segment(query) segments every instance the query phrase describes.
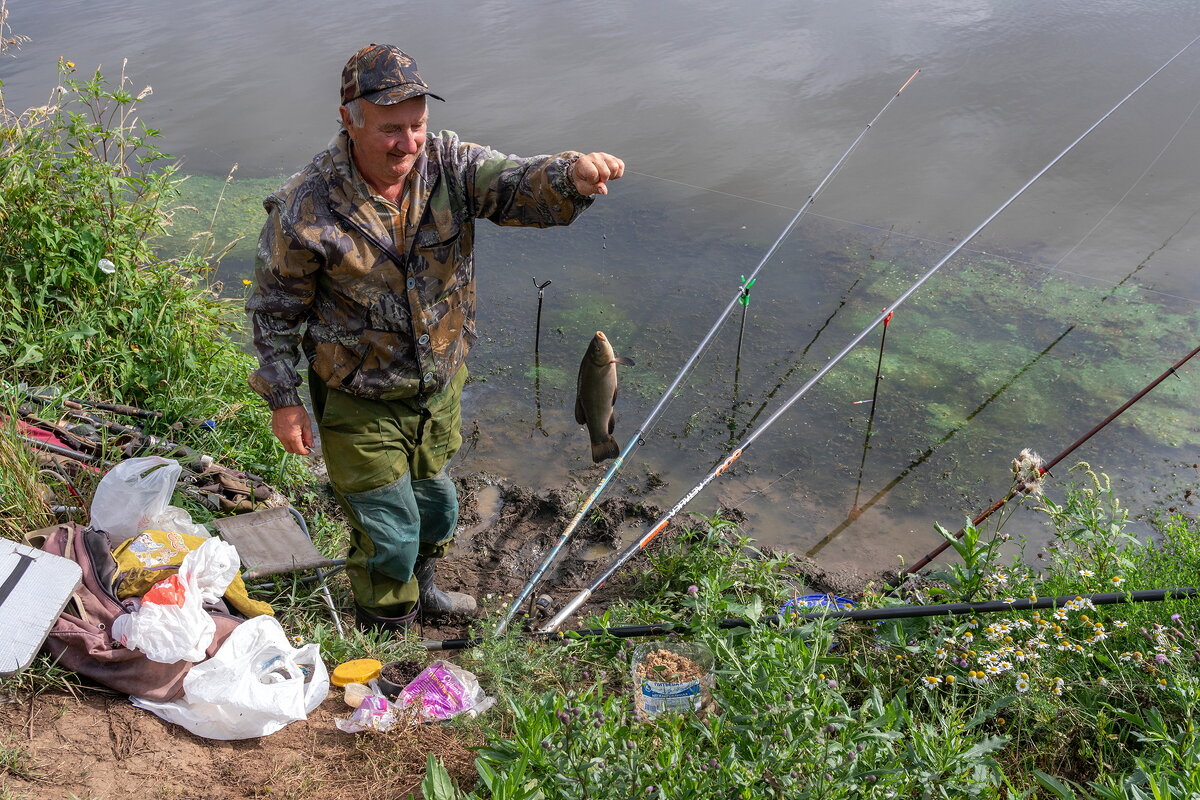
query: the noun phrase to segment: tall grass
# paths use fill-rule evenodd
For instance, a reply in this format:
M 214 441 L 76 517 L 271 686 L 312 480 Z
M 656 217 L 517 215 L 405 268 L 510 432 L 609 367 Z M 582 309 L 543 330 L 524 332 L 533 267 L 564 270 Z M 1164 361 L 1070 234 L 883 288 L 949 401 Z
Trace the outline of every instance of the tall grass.
M 187 427 L 171 432 L 171 438 L 285 481 L 291 469 L 270 437 L 267 410 L 244 382 L 255 362 L 236 342 L 244 323 L 240 296 L 221 296 L 222 287 L 208 280 L 220 255 L 212 236 L 196 236 L 194 248 L 177 258 L 163 259 L 152 246 L 169 228 L 179 192 L 177 165 L 154 144 L 160 133 L 142 123 L 137 113 L 152 94 L 150 87 L 135 91 L 123 73 L 113 82 L 99 73 L 79 78 L 74 63 L 60 60 L 60 82 L 45 104 L 17 114 L 0 104 L 0 383 L 16 401 L 15 385 L 53 386 L 68 394 L 163 411 L 167 420 L 215 420 L 215 430 Z

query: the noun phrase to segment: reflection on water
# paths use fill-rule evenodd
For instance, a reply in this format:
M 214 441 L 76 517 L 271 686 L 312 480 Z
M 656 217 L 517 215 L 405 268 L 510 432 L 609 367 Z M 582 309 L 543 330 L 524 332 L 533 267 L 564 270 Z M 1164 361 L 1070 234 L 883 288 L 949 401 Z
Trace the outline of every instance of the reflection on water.
M 668 508 L 961 237 L 1185 41 L 1178 21 L 1195 18 L 1191 0 L 1110 0 L 1089 4 L 924 0 L 803 4 L 780 0 L 738 3 L 446 2 L 413 8 L 379 0 L 273 5 L 136 0 L 10 3 L 12 29 L 34 40 L 0 65 L 6 100 L 17 108 L 40 103 L 55 84 L 58 57 L 116 74 L 124 58 L 135 84 L 155 87 L 142 118 L 164 132 L 163 147 L 217 187 L 235 161 L 242 177 L 276 184 L 307 161 L 332 135 L 340 65 L 369 36 L 406 46 L 446 103 L 435 108 L 433 124 L 515 153 L 603 149 L 625 157 L 632 172 L 569 230 L 479 230 L 480 331 L 464 405 L 476 433 L 461 462 L 533 485 L 597 481 L 605 469 L 590 464 L 586 436 L 573 419 L 575 369 L 593 331 L 602 330 L 639 365 L 622 372 L 616 436 L 623 446 L 748 273 L 852 139 L 915 67 L 924 71 L 849 159 L 756 282 L 738 358 L 739 308 L 630 459 L 611 492 L 649 489 L 647 499 Z M 874 568 L 913 560 L 937 543 L 931 520 L 953 527 L 1008 491 L 1008 462 L 1025 446 L 1053 456 L 1194 346 L 1200 327 L 1199 225 L 1199 49 L 1182 57 L 1046 176 L 901 308 L 890 326 L 881 361 L 879 332 L 867 338 L 689 507 L 708 514 L 721 502 L 746 512 L 751 535 L 833 563 Z M 1123 500 L 1137 508 L 1197 479 L 1196 367 L 1163 384 L 1076 454 L 1124 480 Z M 257 202 L 233 208 L 231 231 L 257 226 Z M 543 299 L 538 358 L 534 358 L 539 282 L 553 280 Z M 1038 516 L 1018 514 L 1011 524 L 1039 537 Z

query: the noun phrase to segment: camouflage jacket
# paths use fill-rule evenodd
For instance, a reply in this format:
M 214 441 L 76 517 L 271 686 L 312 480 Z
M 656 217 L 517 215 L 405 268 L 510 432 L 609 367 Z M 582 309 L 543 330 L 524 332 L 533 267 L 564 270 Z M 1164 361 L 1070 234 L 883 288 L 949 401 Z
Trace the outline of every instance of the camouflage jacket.
M 343 130 L 309 165 L 263 202 L 269 216 L 261 233 L 255 267 L 255 289 L 247 301 L 260 365 L 248 381 L 273 409 L 300 404 L 298 364 L 301 346 L 314 370 L 328 386 L 363 397 L 391 399 L 441 390 L 461 365 L 475 340 L 474 219 L 484 217 L 499 225 L 543 227 L 570 224 L 592 201 L 578 193 L 566 171 L 577 152 L 521 158 L 460 141 L 454 132 L 428 133 L 425 151 L 416 161 L 406 187 L 411 199 L 403 243 L 395 243 L 371 202 L 356 189 L 347 135 Z

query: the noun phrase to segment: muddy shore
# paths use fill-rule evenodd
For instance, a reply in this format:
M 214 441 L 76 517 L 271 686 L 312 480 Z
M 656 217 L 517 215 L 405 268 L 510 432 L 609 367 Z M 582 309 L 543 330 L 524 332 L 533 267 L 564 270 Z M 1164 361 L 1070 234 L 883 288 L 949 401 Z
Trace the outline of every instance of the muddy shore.
M 573 478 L 558 486 L 534 490 L 487 473 L 462 471 L 454 474 L 460 497 L 460 521 L 456 543 L 439 569 L 439 583 L 445 588 L 467 592 L 478 598 L 505 598 L 518 593 L 560 538 L 594 486 Z M 536 617 L 548 617 L 596 578 L 627 545 L 663 516 L 664 510 L 641 499 L 652 487 L 632 486 L 614 492 L 598 501 L 574 532 L 531 596 L 527 611 Z M 825 569 L 809 558 L 793 554 L 796 594 L 815 592 L 857 598 L 869 582 L 879 584 L 891 577 L 891 573 L 871 573 L 840 569 Z M 579 613 L 585 617 L 628 595 L 630 579 L 646 555 L 642 553 L 592 596 Z M 428 638 L 450 638 L 465 635 L 466 631 L 445 620 L 427 620 Z M 674 537 L 695 520 L 683 513 L 647 549 L 651 550 Z M 550 598 L 548 607 L 536 607 L 532 601 L 543 595 Z M 726 511 L 726 517 L 740 522 L 737 511 Z

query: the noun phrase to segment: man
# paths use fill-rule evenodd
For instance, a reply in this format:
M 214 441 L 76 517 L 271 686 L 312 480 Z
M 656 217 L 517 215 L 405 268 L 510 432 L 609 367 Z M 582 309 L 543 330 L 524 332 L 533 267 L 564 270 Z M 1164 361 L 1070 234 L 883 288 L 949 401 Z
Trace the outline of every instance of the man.
M 288 453 L 308 454 L 313 444 L 310 418 L 300 399 L 297 365 L 301 348 L 309 363 L 309 385 L 330 481 L 352 527 L 347 567 L 361 627 L 401 631 L 420 611 L 468 615 L 476 609 L 473 597 L 437 588 L 433 568 L 450 546 L 458 519 L 457 495 L 445 466 L 461 446 L 460 399 L 466 376 L 465 358 L 475 340 L 474 219 L 483 217 L 497 224 L 541 227 L 569 224 L 625 170 L 621 160 L 602 152 L 519 158 L 460 141 L 454 132 L 427 133 L 427 98 L 435 98 L 410 57 L 394 46 L 372 44 L 355 53 L 343 69 L 340 116 L 343 128 L 324 151 L 264 203 L 268 216 L 259 241 L 255 289 L 248 302 L 260 365 L 248 381 L 272 408 L 272 430 Z

